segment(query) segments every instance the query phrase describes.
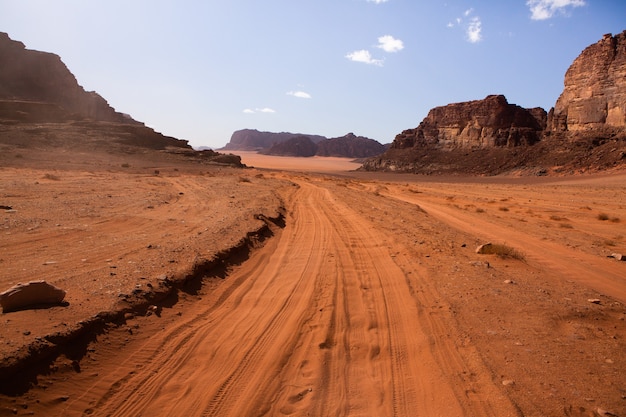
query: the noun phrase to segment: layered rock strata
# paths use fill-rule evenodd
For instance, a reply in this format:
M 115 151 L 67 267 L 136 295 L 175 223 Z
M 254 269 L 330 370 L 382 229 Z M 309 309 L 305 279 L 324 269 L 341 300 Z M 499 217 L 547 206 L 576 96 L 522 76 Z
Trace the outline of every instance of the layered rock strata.
M 574 61 L 565 74 L 564 89 L 550 113 L 548 129 L 555 132 L 570 132 L 591 131 L 595 129 L 622 129 L 626 127 L 626 31 L 616 35 L 607 34 L 596 43 L 587 47 Z
M 390 147 L 394 149 L 403 149 L 415 147 L 431 147 L 440 149 L 477 148 L 529 145 L 538 141 L 546 124 L 547 117 L 545 111 L 539 108 L 527 109 L 509 103 L 503 95 L 489 95 L 485 99 L 446 105 L 431 109 L 427 116 L 417 128 L 405 130 L 397 136 Z

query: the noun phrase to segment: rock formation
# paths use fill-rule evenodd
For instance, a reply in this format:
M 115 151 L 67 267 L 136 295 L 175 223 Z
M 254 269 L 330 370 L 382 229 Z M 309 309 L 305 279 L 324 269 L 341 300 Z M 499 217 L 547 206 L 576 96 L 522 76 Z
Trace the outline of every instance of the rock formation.
M 270 155 L 304 157 L 310 157 L 315 155 L 317 150 L 317 146 L 308 136 L 296 136 L 285 141 L 275 143 L 270 149 L 261 151 L 262 153 Z
M 504 95 L 491 95 L 482 100 L 450 104 L 445 106 L 433 108 L 417 128 L 406 130 L 396 136 L 390 148 L 401 149 L 416 147 L 431 147 L 441 149 L 466 148 L 481 148 L 499 146 L 510 146 L 531 145 L 538 141 L 546 123 L 546 115 L 542 108 L 527 109 L 508 103 Z
M 564 90 L 548 114 L 541 108 L 525 109 L 508 103 L 503 96 L 489 96 L 483 100 L 452 104 L 432 109 L 417 128 L 405 130 L 397 136 L 389 149 L 381 156 L 367 160 L 360 169 L 422 173 L 496 175 L 504 172 L 531 173 L 542 175 L 606 170 L 626 164 L 626 31 L 614 36 L 607 34 L 599 42 L 586 48 L 572 64 L 565 75 Z
M 590 131 L 597 129 L 624 129 L 626 125 L 626 31 L 614 36 L 606 34 L 601 40 L 585 49 L 574 61 L 565 74 L 564 89 L 557 101 L 555 106 L 550 112 L 549 129 L 554 132 L 560 132 L 567 131 L 571 132 Z
M 11 40 L 7 34 L 0 32 L 0 90 L 1 110 L 5 119 L 31 120 L 41 118 L 47 121 L 52 117 L 57 121 L 60 117 L 73 119 L 82 118 L 102 121 L 119 122 L 135 122 L 129 117 L 117 112 L 96 92 L 86 92 L 58 56 L 54 54 L 26 49 L 24 43 Z
M 256 130 L 245 129 L 234 132 L 229 143 L 222 149 L 227 150 L 252 150 L 269 155 L 306 157 L 311 156 L 329 156 L 355 158 L 364 158 L 379 155 L 385 151 L 386 147 L 375 140 L 349 133 L 344 136 L 330 139 L 319 135 L 307 135 L 284 132 L 279 133 L 265 132 L 260 132 Z
M 371 157 L 382 154 L 386 149 L 384 145 L 375 140 L 360 136 L 357 136 L 352 133 L 349 133 L 343 136 L 320 141 L 317 145 L 317 150 L 316 155 L 321 156 L 346 157 L 353 158 L 362 158 Z
M 229 142 L 222 150 L 242 150 L 251 151 L 268 150 L 275 144 L 284 142 L 295 137 L 308 137 L 314 144 L 327 138 L 324 136 L 285 132 L 276 133 L 270 132 L 264 132 L 253 129 L 245 129 L 236 131 L 233 133 Z

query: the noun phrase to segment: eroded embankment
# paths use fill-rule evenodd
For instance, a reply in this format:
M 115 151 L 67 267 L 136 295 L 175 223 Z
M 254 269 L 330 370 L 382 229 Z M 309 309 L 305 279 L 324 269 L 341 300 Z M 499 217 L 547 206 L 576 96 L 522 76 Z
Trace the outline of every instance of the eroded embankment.
M 262 222 L 258 228 L 248 231 L 235 245 L 219 251 L 209 259 L 195 260 L 186 265 L 182 265 L 172 276 L 162 275 L 157 278 L 157 286 L 149 285 L 147 289 L 137 289 L 129 295 L 123 295 L 123 299 L 110 309 L 78 321 L 64 330 L 46 335 L 18 348 L 15 353 L 0 359 L 0 392 L 7 395 L 16 395 L 26 392 L 31 383 L 36 381 L 38 375 L 49 373 L 56 358 L 63 354 L 70 358 L 76 356 L 77 352 L 86 351 L 87 345 L 109 329 L 124 325 L 128 319 L 138 315 L 159 314 L 164 305 L 170 307 L 175 304 L 180 292 L 195 294 L 202 288 L 204 282 L 211 278 L 226 278 L 229 268 L 242 263 L 247 260 L 253 251 L 263 246 L 267 240 L 275 236 L 285 225 L 285 210 L 282 204 L 273 217 L 268 217 L 264 214 L 258 214 L 254 217 Z M 74 366 L 79 366 L 77 361 Z

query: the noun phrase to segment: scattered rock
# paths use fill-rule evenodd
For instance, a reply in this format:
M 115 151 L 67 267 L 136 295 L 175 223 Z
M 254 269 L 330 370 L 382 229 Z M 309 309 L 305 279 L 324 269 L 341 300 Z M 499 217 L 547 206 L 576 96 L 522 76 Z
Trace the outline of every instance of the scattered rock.
M 613 258 L 619 261 L 626 261 L 626 255 L 625 255 L 618 253 L 614 253 L 612 254 L 607 257 L 612 258 Z
M 503 380 L 502 383 L 502 385 L 507 386 L 511 386 L 515 385 L 515 384 L 514 380 Z
M 12 210 L 12 207 L 10 206 L 4 205 L 0 205 L 0 209 L 8 210 Z
M 42 280 L 38 281 L 32 281 L 26 284 L 19 283 L 13 287 L 0 294 L 0 303 L 4 313 L 31 308 L 40 305 L 58 305 L 62 303 L 66 294 L 64 290 L 58 288 Z
M 515 284 L 515 281 L 508 279 L 503 282 L 506 284 Z
M 601 300 L 599 299 L 588 299 L 587 301 L 591 303 L 597 304 L 601 304 Z

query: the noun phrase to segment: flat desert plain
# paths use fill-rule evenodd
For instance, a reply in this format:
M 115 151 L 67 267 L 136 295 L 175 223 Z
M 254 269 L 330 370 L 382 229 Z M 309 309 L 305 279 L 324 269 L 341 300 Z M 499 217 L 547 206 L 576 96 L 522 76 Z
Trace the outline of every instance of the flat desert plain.
M 0 167 L 0 204 L 6 207 L 0 214 L 0 284 L 2 291 L 17 283 L 43 279 L 67 291 L 65 305 L 2 314 L 0 415 L 69 416 L 602 416 L 626 416 L 626 264 L 611 255 L 626 252 L 626 172 L 560 178 L 532 177 L 451 178 L 353 172 L 358 164 L 336 159 L 289 159 L 242 153 L 244 163 L 255 168 L 237 169 L 166 161 L 96 160 L 76 164 L 56 163 L 49 153 L 34 165 L 18 157 Z M 500 254 L 477 254 L 476 247 L 491 242 Z

